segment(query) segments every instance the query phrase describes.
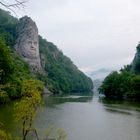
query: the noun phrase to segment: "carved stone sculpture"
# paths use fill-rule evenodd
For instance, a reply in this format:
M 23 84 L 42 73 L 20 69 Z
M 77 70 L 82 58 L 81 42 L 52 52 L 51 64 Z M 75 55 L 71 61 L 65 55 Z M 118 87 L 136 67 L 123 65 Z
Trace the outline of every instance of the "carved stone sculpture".
M 17 37 L 15 48 L 16 50 L 28 63 L 30 65 L 33 72 L 37 72 L 41 70 L 40 56 L 39 51 L 39 46 L 38 31 L 37 27 L 34 21 L 30 18 L 26 16 L 24 17 L 19 20 L 19 24 L 17 26 L 17 31 L 18 39 Z

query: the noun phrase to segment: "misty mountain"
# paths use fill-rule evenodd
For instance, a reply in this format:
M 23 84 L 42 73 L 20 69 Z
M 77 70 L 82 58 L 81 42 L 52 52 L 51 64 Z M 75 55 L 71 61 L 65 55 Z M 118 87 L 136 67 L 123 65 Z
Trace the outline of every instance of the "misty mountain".
M 93 80 L 97 80 L 97 79 L 101 81 L 113 70 L 103 68 L 95 71 L 93 71 L 88 73 L 88 74 L 91 78 Z

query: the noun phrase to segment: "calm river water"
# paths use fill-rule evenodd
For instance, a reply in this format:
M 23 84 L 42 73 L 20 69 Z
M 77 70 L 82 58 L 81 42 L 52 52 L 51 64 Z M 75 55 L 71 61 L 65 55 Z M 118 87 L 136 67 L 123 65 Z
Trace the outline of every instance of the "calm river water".
M 136 103 L 119 101 L 108 101 L 104 99 L 101 99 L 97 96 L 68 96 L 66 97 L 47 97 L 49 98 L 44 97 L 43 109 L 40 109 L 36 119 L 35 124 L 38 129 L 38 131 L 41 138 L 44 135 L 47 127 L 52 126 L 55 128 L 60 128 L 64 129 L 67 134 L 67 140 L 140 140 L 140 104 Z M 0 121 L 4 123 L 7 130 L 11 132 L 17 133 L 16 124 L 13 120 L 12 109 L 12 105 L 0 106 Z

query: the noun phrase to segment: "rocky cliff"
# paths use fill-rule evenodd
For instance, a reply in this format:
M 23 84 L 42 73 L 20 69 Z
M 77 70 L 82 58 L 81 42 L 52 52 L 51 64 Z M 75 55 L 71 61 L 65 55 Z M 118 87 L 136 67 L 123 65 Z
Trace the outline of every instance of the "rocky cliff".
M 41 66 L 39 50 L 39 46 L 38 31 L 37 27 L 35 23 L 30 17 L 26 16 L 20 19 L 16 29 L 17 37 L 15 47 L 16 51 L 23 57 L 25 61 L 27 61 L 30 66 L 31 66 L 31 70 L 34 72 L 42 71 L 41 70 Z
M 135 73 L 140 73 L 140 44 L 138 44 L 136 53 L 131 65 L 131 71 Z

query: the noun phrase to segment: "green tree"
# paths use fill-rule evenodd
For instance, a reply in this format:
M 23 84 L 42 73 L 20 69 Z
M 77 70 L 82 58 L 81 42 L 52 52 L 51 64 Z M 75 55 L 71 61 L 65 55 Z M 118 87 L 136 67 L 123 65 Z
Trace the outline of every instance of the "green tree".
M 39 139 L 37 133 L 36 129 L 33 126 L 33 122 L 35 118 L 38 106 L 40 105 L 41 101 L 41 94 L 44 88 L 43 83 L 37 80 L 24 80 L 22 84 L 22 94 L 23 96 L 21 100 L 15 104 L 15 117 L 16 121 L 21 123 L 22 125 L 22 140 L 26 140 L 26 138 L 29 132 L 33 131 L 36 135 L 37 139 Z
M 131 91 L 129 95 L 131 98 L 137 98 L 135 99 L 140 100 L 140 75 L 135 75 L 131 80 Z
M 6 131 L 5 130 L 3 127 L 3 125 L 0 121 L 0 140 L 16 140 L 18 139 L 14 139 L 11 135 L 11 134 Z
M 14 140 L 10 134 L 5 132 L 5 131 L 0 129 L 0 140 Z
M 107 76 L 103 82 L 103 83 L 99 89 L 100 94 L 101 93 L 104 93 L 107 98 L 114 97 L 118 96 L 117 95 L 119 85 L 119 81 L 118 80 L 119 76 L 118 72 L 115 71 L 113 72 Z
M 14 70 L 13 59 L 12 59 L 10 51 L 6 46 L 3 40 L 0 38 L 0 54 L 1 52 L 0 57 L 0 68 L 1 72 L 0 79 L 0 83 L 4 83 L 7 82 L 11 74 L 13 74 Z
M 10 85 L 8 84 L 1 84 L 0 87 L 0 104 L 4 104 L 8 102 L 9 101 L 10 101 L 9 97 L 6 92 L 5 89 L 10 87 Z

